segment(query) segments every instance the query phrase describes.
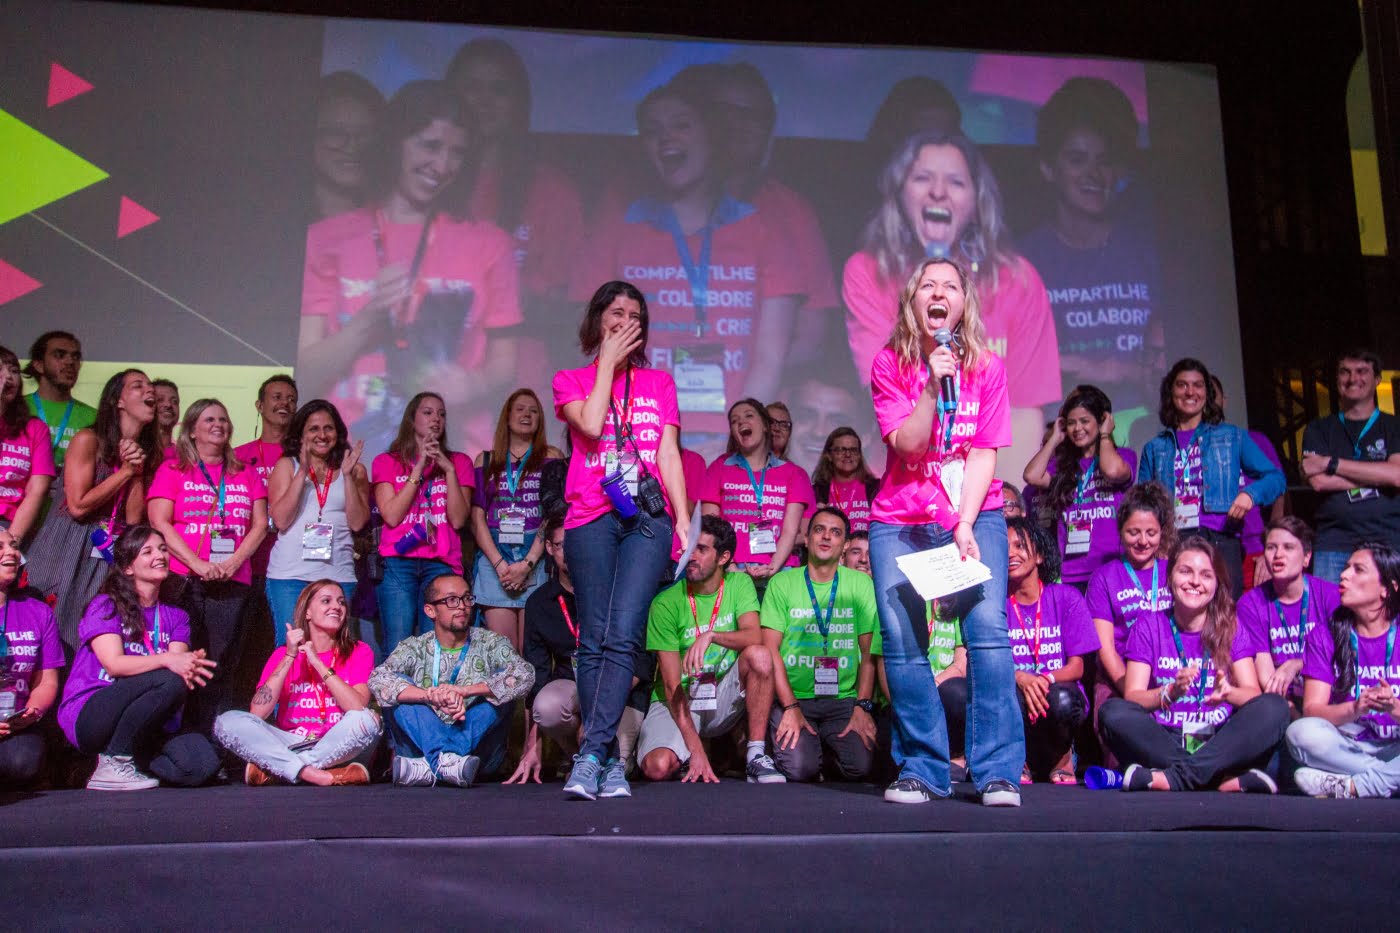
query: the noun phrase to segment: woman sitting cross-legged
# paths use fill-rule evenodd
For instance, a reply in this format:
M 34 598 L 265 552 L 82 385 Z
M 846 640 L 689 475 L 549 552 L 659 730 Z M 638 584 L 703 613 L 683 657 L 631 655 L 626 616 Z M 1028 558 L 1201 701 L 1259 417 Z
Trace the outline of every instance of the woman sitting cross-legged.
M 217 717 L 214 730 L 216 741 L 246 761 L 245 783 L 257 786 L 274 780 L 323 786 L 370 783 L 365 763 L 383 730 L 379 716 L 369 709 L 368 678 L 374 663 L 370 646 L 359 640 L 347 622 L 349 613 L 343 590 L 338 582 L 325 579 L 308 584 L 296 602 L 293 625 L 287 626 L 285 646 L 276 648 L 265 666 L 249 711 L 231 710 Z M 267 720 L 275 714 L 275 725 Z

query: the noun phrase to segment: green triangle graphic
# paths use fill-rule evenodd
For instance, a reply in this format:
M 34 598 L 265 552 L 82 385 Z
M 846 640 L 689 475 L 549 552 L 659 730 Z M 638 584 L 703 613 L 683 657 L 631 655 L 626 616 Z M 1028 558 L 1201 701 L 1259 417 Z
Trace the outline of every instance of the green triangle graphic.
M 0 225 L 107 178 L 109 174 L 0 109 Z

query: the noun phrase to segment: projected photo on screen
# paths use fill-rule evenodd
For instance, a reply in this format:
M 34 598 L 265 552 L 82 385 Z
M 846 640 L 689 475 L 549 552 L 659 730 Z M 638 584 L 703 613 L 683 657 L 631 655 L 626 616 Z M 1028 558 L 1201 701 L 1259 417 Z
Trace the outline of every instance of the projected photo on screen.
M 1096 383 L 1113 397 L 1120 437 L 1136 441 L 1156 429 L 1157 382 L 1173 353 L 1201 354 L 1237 388 L 1240 364 L 1215 89 L 1208 70 L 1137 62 L 933 50 L 812 48 L 335 20 L 326 26 L 316 130 L 316 200 L 323 218 L 309 228 L 297 372 L 305 394 L 331 396 L 369 446 L 391 441 L 407 399 L 426 387 L 445 395 L 455 442 L 470 450 L 488 445 L 500 400 L 521 384 L 547 397 L 553 371 L 582 364 L 576 330 L 587 298 L 608 279 L 631 280 L 648 297 L 650 361 L 676 377 L 686 445 L 711 458 L 725 447 L 728 406 L 743 398 L 785 402 L 795 417 L 789 458 L 812 468 L 831 429 L 848 422 L 877 447 L 866 387 L 873 355 L 889 338 L 905 280 L 924 257 L 950 255 L 973 268 L 991 346 L 1006 361 L 1017 453 L 1003 458 L 1014 476 L 1038 444 L 1047 416 L 1076 383 Z

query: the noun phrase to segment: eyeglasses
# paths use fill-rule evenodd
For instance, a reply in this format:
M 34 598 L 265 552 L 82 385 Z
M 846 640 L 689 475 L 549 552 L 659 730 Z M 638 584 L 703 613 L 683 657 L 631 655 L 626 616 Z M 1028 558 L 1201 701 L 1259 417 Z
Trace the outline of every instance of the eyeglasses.
M 772 420 L 771 423 L 773 427 L 781 428 L 790 431 L 793 425 L 791 421 L 776 420 Z
M 834 447 L 830 449 L 833 455 L 860 455 L 860 447 L 850 446 L 852 447 Z
M 455 609 L 473 606 L 476 601 L 473 594 L 466 594 L 464 595 L 452 595 L 429 601 L 429 605 L 440 605 L 445 606 L 450 609 Z

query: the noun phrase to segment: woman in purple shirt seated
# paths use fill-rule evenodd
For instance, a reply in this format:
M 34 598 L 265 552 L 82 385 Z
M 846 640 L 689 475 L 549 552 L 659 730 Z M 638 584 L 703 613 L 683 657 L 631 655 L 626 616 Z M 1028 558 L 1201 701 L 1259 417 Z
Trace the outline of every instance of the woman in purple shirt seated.
M 32 782 L 42 773 L 45 756 L 45 741 L 38 729 L 33 728 L 51 708 L 57 698 L 59 682 L 58 673 L 65 663 L 54 613 L 44 600 L 27 595 L 16 586 L 21 569 L 21 555 L 18 540 L 7 530 L 0 530 L 0 787 L 24 786 Z
M 1304 680 L 1303 709 L 1305 716 L 1287 729 L 1287 742 L 1296 760 L 1303 765 L 1294 775 L 1298 787 L 1309 795 L 1342 798 L 1387 797 L 1400 788 L 1400 701 L 1395 694 L 1400 681 L 1400 663 L 1397 659 L 1397 617 L 1400 613 L 1400 553 L 1386 543 L 1365 543 L 1351 555 L 1341 575 L 1339 608 L 1333 612 L 1328 624 L 1313 627 L 1307 635 L 1302 673 Z
M 1170 613 L 1155 613 L 1138 620 L 1129 633 L 1126 649 L 1125 697 L 1108 700 L 1100 713 L 1100 724 L 1108 745 L 1118 760 L 1128 764 L 1121 787 L 1125 790 L 1177 791 L 1216 788 L 1222 791 L 1276 793 L 1277 785 L 1264 767 L 1284 733 L 1289 718 L 1287 702 L 1278 694 L 1261 694 L 1253 661 L 1253 644 L 1238 633 L 1234 602 L 1225 586 L 1224 561 L 1219 551 L 1203 537 L 1189 536 L 1177 544 L 1168 563 L 1174 605 Z

